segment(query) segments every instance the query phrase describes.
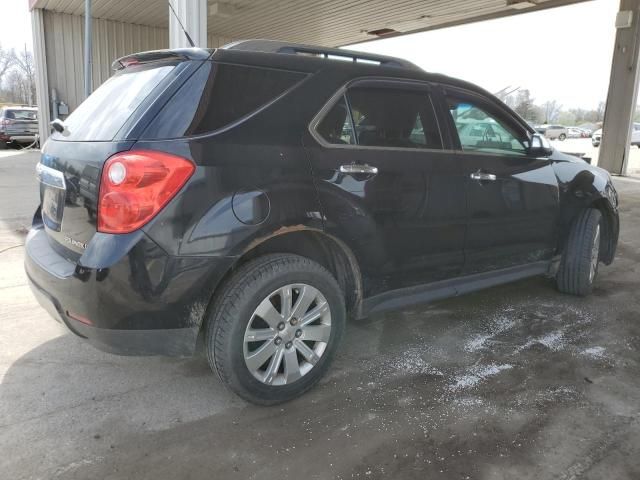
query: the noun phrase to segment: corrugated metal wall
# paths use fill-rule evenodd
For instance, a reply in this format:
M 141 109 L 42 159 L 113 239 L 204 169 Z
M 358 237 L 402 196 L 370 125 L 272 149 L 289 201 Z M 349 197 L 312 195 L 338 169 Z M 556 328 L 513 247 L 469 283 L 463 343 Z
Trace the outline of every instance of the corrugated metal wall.
M 84 32 L 82 16 L 73 15 L 44 11 L 44 24 L 49 90 L 56 88 L 59 99 L 67 103 L 72 111 L 84 98 L 83 85 L 84 71 L 83 58 Z M 169 42 L 167 28 L 152 27 L 99 19 L 94 19 L 93 30 L 93 84 L 95 89 L 112 74 L 110 64 L 117 58 L 127 54 L 141 51 L 168 48 Z
M 57 91 L 58 98 L 68 104 L 71 110 L 75 109 L 84 98 L 83 80 L 84 76 L 83 48 L 84 42 L 84 20 L 82 16 L 43 10 L 49 94 L 54 87 Z M 169 44 L 168 28 L 153 27 L 94 18 L 93 29 L 93 80 L 94 90 L 112 75 L 111 64 L 115 59 L 127 54 L 149 50 L 168 48 Z M 207 39 L 209 47 L 219 47 L 234 40 L 230 38 L 208 35 Z
M 208 33 L 207 40 L 207 44 L 209 48 L 217 48 L 222 46 L 228 43 L 235 41 L 237 39 L 230 37 L 222 37 L 213 35 Z

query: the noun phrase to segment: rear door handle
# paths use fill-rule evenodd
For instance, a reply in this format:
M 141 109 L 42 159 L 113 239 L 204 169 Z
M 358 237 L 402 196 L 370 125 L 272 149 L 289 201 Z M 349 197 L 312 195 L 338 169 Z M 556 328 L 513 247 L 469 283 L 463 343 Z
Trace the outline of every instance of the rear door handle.
M 485 173 L 478 170 L 479 171 L 470 174 L 470 178 L 473 180 L 480 181 L 495 181 L 497 178 L 495 174 Z
M 345 165 L 341 165 L 339 169 L 341 173 L 350 174 L 359 174 L 376 175 L 378 172 L 378 168 L 374 166 L 370 166 L 366 164 L 349 164 Z

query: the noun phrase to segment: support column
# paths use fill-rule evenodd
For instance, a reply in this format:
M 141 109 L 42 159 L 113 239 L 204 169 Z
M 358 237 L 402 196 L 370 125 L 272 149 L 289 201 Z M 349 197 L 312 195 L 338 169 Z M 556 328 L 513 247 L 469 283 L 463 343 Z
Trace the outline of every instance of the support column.
M 638 97 L 640 41 L 640 0 L 621 0 L 618 18 L 622 23 L 617 29 L 613 59 L 604 121 L 602 142 L 600 148 L 598 165 L 612 173 L 624 175 L 626 172 L 634 114 Z M 622 12 L 631 12 L 631 24 L 626 26 L 627 13 Z
M 34 56 L 36 76 L 36 93 L 38 109 L 38 119 L 39 127 L 40 145 L 43 145 L 50 133 L 51 110 L 48 86 L 48 79 L 46 57 L 46 50 L 43 11 L 42 9 L 32 9 L 31 14 Z
M 85 99 L 92 94 L 92 47 L 93 43 L 92 24 L 92 0 L 85 0 L 85 5 L 84 18 L 85 22 L 84 37 L 84 87 Z
M 171 49 L 190 47 L 190 43 L 182 28 L 184 28 L 196 47 L 207 48 L 207 0 L 170 0 L 169 15 L 169 45 Z

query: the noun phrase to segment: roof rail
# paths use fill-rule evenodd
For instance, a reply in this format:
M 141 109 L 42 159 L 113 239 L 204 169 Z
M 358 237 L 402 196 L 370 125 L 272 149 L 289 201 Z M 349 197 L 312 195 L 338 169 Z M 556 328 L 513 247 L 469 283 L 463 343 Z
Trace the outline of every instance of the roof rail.
M 315 56 L 330 59 L 351 61 L 357 63 L 372 63 L 384 66 L 398 67 L 416 70 L 421 70 L 418 66 L 406 60 L 400 58 L 342 49 L 291 43 L 281 41 L 258 39 L 235 41 L 219 48 L 230 50 L 237 50 L 270 53 L 297 54 Z

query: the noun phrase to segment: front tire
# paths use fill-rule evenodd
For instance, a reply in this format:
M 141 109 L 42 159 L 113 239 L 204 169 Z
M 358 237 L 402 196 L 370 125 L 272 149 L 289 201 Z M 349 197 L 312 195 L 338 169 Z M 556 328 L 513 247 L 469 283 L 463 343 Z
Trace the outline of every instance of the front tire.
M 585 296 L 591 293 L 597 273 L 600 256 L 600 250 L 602 235 L 602 215 L 598 209 L 589 208 L 580 213 L 574 222 L 569 234 L 556 278 L 558 289 L 562 292 L 581 296 Z
M 262 405 L 272 405 L 288 401 L 302 394 L 314 386 L 326 372 L 334 356 L 344 330 L 346 315 L 343 294 L 335 278 L 322 266 L 305 257 L 288 254 L 274 254 L 259 257 L 242 266 L 229 280 L 217 296 L 207 324 L 206 345 L 209 364 L 231 390 L 249 402 Z
M 562 133 L 564 134 L 560 134 L 558 138 L 559 138 L 560 141 L 564 141 L 567 137 L 566 134 Z

